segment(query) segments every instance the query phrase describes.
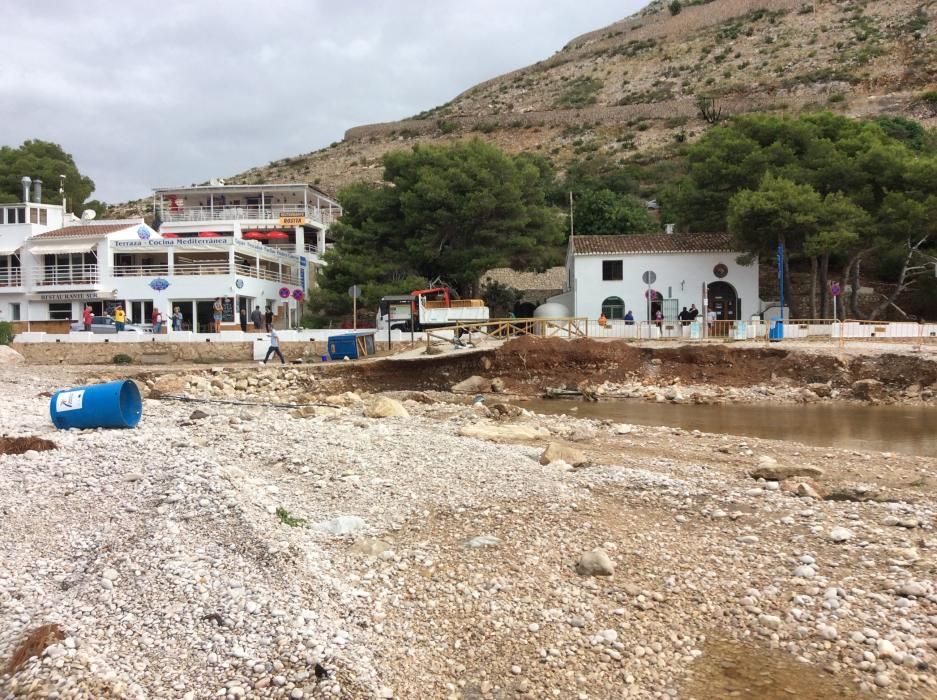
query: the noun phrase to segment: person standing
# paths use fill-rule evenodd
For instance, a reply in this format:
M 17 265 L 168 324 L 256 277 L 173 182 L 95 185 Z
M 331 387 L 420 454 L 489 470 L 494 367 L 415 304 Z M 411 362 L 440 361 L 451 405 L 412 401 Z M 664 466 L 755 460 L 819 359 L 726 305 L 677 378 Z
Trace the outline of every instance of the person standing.
M 182 331 L 182 326 L 183 316 L 181 312 L 180 307 L 176 306 L 173 310 L 172 319 L 172 327 L 174 331 Z
M 711 309 L 706 313 L 709 330 L 709 335 L 715 335 L 716 326 L 717 318 L 717 312 Z
M 659 331 L 663 330 L 662 329 L 662 325 L 663 317 L 662 311 L 658 309 L 655 313 L 655 323 Z
M 696 304 L 692 304 L 688 312 L 690 321 L 695 321 L 700 313 L 695 305 Z
M 254 329 L 258 331 L 262 329 L 264 318 L 263 314 L 259 305 L 257 305 L 251 315 L 251 320 L 253 324 Z
M 268 333 L 272 330 L 273 326 L 273 320 L 274 316 L 272 311 L 270 307 L 267 307 L 265 315 L 265 329 Z
M 223 313 L 223 302 L 221 297 L 215 299 L 213 306 L 213 332 L 220 333 Z
M 115 310 L 114 315 L 115 327 L 118 332 L 125 330 L 126 315 L 124 310 L 122 306 L 118 304 Z
M 85 332 L 91 332 L 93 319 L 92 313 L 90 305 L 86 304 L 83 310 L 82 317 Z
M 631 310 L 627 310 L 627 311 L 624 317 L 625 325 L 634 325 L 634 318 L 633 314 Z
M 276 354 L 280 358 L 281 364 L 285 364 L 285 359 L 279 347 L 279 337 L 277 331 L 271 327 L 269 330 L 270 336 L 270 342 L 263 364 L 266 364 L 272 354 Z
M 161 332 L 163 321 L 162 315 L 158 308 L 155 305 L 151 313 L 151 318 L 152 332 L 155 334 L 160 334 Z

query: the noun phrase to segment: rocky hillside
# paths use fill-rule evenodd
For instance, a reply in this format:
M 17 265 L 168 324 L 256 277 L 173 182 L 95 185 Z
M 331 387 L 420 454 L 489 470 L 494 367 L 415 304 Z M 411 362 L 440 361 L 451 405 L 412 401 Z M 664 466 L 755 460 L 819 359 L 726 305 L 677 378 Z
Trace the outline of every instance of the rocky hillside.
M 398 122 L 358 126 L 347 131 L 344 140 L 322 150 L 276 161 L 229 178 L 229 182 L 309 181 L 332 193 L 355 179 L 379 180 L 381 156 L 390 149 L 407 148 L 417 142 L 444 142 L 477 135 L 511 152 L 530 150 L 549 155 L 560 168 L 572 159 L 602 152 L 624 160 L 650 161 L 669 158 L 710 125 L 701 115 L 697 101 L 704 96 L 722 117 L 751 110 L 796 111 L 825 108 L 857 116 L 883 114 L 911 116 L 930 126 L 937 126 L 937 103 L 929 93 L 937 87 L 937 0 L 685 0 L 675 15 L 669 3 L 657 0 L 632 17 L 576 38 L 548 59 L 474 86 L 447 103 Z M 115 208 L 114 214 L 124 215 L 140 202 Z

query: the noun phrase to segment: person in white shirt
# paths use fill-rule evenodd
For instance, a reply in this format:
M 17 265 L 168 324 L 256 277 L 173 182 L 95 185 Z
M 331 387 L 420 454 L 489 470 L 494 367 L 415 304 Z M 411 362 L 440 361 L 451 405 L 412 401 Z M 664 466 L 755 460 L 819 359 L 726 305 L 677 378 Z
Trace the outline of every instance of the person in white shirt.
M 266 364 L 272 354 L 276 354 L 280 358 L 281 364 L 285 364 L 285 359 L 279 347 L 279 338 L 277 330 L 271 327 L 270 330 L 270 345 L 267 351 L 263 364 Z

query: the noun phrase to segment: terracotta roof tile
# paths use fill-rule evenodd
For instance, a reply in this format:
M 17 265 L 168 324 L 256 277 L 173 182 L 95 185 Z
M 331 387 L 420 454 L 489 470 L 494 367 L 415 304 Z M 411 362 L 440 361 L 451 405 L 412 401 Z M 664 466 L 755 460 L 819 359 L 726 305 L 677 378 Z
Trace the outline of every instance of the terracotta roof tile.
M 698 233 L 678 234 L 669 234 L 597 235 L 575 235 L 572 239 L 573 253 L 579 255 L 665 253 L 721 252 L 732 252 L 737 249 L 733 244 L 731 235 L 727 233 Z
M 109 224 L 101 223 L 99 224 L 85 224 L 69 226 L 41 233 L 31 237 L 31 241 L 66 238 L 93 237 L 102 237 L 108 234 L 124 230 L 140 224 L 129 223 Z

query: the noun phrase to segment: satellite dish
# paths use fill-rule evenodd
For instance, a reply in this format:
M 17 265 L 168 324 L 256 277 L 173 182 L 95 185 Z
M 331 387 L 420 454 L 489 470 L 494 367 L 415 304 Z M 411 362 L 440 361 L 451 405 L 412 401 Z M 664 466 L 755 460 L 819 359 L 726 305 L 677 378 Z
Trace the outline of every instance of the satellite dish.
M 213 186 L 224 186 L 225 184 L 225 180 L 221 178 L 214 178 L 210 179 L 210 185 Z
M 90 221 L 96 218 L 96 212 L 91 209 L 87 209 L 82 212 L 81 216 L 81 220 L 86 221 Z

